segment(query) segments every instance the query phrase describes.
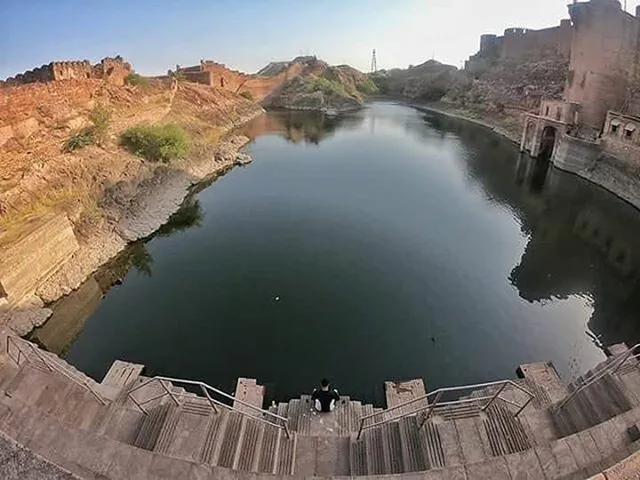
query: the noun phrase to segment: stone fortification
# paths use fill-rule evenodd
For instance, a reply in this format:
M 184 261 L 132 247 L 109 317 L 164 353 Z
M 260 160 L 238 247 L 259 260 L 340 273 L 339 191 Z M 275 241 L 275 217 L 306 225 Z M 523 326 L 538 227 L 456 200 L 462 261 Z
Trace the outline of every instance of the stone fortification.
M 115 85 L 124 85 L 124 80 L 132 71 L 130 64 L 124 61 L 122 57 L 117 56 L 113 58 L 109 57 L 102 59 L 100 63 L 92 66 L 89 60 L 75 61 L 54 61 L 42 66 L 17 75 L 0 82 L 0 86 L 13 86 L 40 82 L 40 83 L 66 80 L 73 79 L 87 79 L 91 78 L 104 80 Z

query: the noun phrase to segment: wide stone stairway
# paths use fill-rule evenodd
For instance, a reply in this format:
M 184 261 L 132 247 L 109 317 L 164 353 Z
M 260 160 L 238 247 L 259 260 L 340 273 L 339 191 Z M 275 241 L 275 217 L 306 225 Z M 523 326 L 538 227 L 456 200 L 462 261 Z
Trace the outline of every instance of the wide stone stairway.
M 387 389 L 387 408 L 382 410 L 342 395 L 333 412 L 324 415 L 315 411 L 309 394 L 262 409 L 264 389 L 254 381 L 241 378 L 234 397 L 199 382 L 143 376 L 143 366 L 116 360 L 101 383 L 89 378 L 54 355 L 6 332 L 2 333 L 8 351 L 0 355 L 0 478 L 78 478 L 141 479 L 164 478 L 195 479 L 266 477 L 342 477 L 418 474 L 425 479 L 586 479 L 640 450 L 640 367 L 634 354 L 622 345 L 611 347 L 611 357 L 567 386 L 550 363 L 534 363 L 520 366 L 518 379 L 437 390 L 427 394 L 421 381 L 416 380 Z

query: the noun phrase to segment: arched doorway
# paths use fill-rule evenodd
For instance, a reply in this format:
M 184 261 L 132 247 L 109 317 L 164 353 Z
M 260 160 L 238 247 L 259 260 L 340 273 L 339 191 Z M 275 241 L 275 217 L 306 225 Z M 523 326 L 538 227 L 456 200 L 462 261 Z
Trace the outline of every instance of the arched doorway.
M 540 145 L 538 157 L 542 159 L 549 160 L 551 159 L 554 152 L 557 134 L 556 128 L 552 126 L 546 126 L 543 130 Z

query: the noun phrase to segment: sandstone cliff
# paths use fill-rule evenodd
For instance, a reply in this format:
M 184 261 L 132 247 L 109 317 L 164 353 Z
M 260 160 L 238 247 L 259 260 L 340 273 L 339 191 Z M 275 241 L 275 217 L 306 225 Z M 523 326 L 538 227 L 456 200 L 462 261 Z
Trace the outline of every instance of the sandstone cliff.
M 0 88 L 0 251 L 6 252 L 12 246 L 13 232 L 20 231 L 22 225 L 55 215 L 68 219 L 77 242 L 75 253 L 54 272 L 46 271 L 40 278 L 36 275 L 30 288 L 41 300 L 51 301 L 74 289 L 94 270 L 122 249 L 130 241 L 147 236 L 161 226 L 183 201 L 191 185 L 218 171 L 229 168 L 240 160 L 237 151 L 247 140 L 237 137 L 225 138 L 226 132 L 263 112 L 257 104 L 226 90 L 192 83 L 172 80 L 149 80 L 138 86 L 119 86 L 97 79 L 55 81 Z M 189 154 L 168 164 L 154 163 L 132 154 L 119 145 L 119 134 L 136 124 L 178 123 L 187 132 L 191 148 Z M 89 117 L 98 105 L 110 113 L 107 137 L 101 145 L 91 145 L 70 152 L 63 149 L 64 142 L 89 123 Z M 11 292 L 3 292 L 3 272 L 0 272 L 0 300 L 9 300 L 9 306 L 19 304 L 22 299 L 12 298 Z M 28 307 L 40 304 L 38 298 L 29 298 Z

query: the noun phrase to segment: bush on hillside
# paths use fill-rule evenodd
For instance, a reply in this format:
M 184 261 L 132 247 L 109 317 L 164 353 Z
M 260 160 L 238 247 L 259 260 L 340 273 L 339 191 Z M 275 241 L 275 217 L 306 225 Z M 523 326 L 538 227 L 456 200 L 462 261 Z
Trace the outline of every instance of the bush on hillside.
M 357 87 L 359 91 L 365 95 L 372 95 L 380 92 L 379 91 L 378 87 L 374 81 L 368 76 L 365 80 L 360 83 Z
M 93 135 L 91 127 L 87 127 L 74 134 L 64 143 L 63 148 L 63 152 L 69 152 L 77 150 L 85 147 L 94 143 Z
M 149 83 L 148 79 L 136 73 L 130 73 L 125 79 L 125 84 L 133 86 L 137 86 L 146 87 L 150 84 Z
M 188 153 L 189 149 L 189 140 L 188 135 L 183 128 L 175 124 L 168 124 L 164 125 L 140 125 L 130 128 L 121 135 L 121 144 L 130 151 L 136 155 L 151 161 L 158 162 L 167 163 L 175 159 L 182 157 Z
M 339 82 L 320 77 L 311 74 L 310 76 L 305 78 L 305 89 L 307 93 L 312 93 L 320 90 L 323 94 L 328 95 L 347 96 L 348 94 Z
M 97 105 L 92 111 L 89 117 L 89 119 L 93 125 L 91 128 L 94 143 L 99 146 L 103 146 L 106 142 L 108 138 L 108 132 L 110 121 L 110 113 L 103 105 Z
M 92 125 L 81 130 L 72 135 L 63 145 L 63 151 L 68 152 L 80 149 L 93 144 L 102 146 L 108 141 L 108 131 L 110 123 L 110 113 L 103 105 L 98 105 L 90 112 L 89 119 Z

